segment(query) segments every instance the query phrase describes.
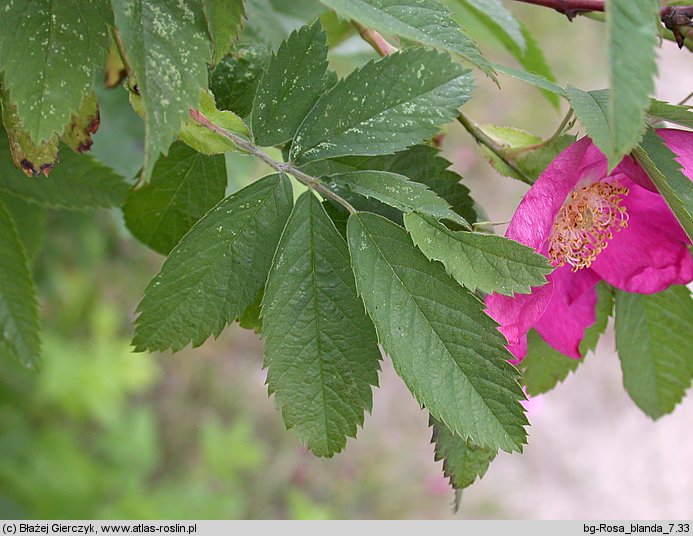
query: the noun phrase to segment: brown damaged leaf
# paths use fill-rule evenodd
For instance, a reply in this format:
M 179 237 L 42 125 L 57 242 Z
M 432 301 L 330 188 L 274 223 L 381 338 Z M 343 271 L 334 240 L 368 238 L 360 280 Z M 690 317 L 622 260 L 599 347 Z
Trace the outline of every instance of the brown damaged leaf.
M 73 114 L 70 121 L 61 135 L 61 140 L 73 150 L 79 154 L 89 151 L 93 143 L 92 134 L 96 133 L 100 124 L 100 116 L 96 94 L 93 91 L 85 96 L 81 104 L 78 114 Z
M 127 71 L 116 45 L 113 42 L 108 54 L 104 68 L 104 86 L 109 89 L 115 88 L 123 81 L 127 74 Z
M 0 93 L 0 99 L 2 111 L 2 119 L 8 136 L 9 146 L 14 164 L 28 176 L 33 177 L 42 174 L 46 177 L 58 160 L 58 136 L 54 135 L 40 144 L 35 144 L 28 133 L 24 128 L 18 115 L 16 108 L 11 102 L 7 91 L 3 90 Z

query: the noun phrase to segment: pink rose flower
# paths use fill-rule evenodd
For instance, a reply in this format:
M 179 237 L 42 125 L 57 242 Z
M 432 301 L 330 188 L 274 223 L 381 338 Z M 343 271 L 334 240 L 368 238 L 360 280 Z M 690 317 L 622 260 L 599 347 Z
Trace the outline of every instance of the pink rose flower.
M 646 294 L 660 292 L 672 285 L 689 283 L 693 278 L 693 259 L 688 249 L 690 240 L 643 169 L 632 157 L 627 157 L 609 176 L 606 157 L 586 136 L 563 151 L 547 168 L 524 197 L 510 223 L 506 236 L 530 247 L 549 258 L 555 269 L 544 286 L 533 288 L 531 294 L 518 294 L 513 297 L 494 294 L 487 297 L 487 313 L 500 324 L 500 330 L 508 340 L 508 348 L 519 363 L 527 351 L 527 332 L 533 327 L 549 345 L 567 356 L 580 359 L 579 346 L 585 330 L 595 322 L 596 285 L 601 279 L 623 291 Z M 693 180 L 693 132 L 663 129 L 657 132 L 677 156 L 685 174 Z

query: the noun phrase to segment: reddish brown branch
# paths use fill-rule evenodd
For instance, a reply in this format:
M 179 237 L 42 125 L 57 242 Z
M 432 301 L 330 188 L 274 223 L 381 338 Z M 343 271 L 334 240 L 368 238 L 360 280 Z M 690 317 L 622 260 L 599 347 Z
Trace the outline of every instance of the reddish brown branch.
M 597 11 L 604 11 L 605 7 L 605 3 L 604 0 L 515 0 L 522 2 L 551 8 L 561 13 L 566 15 L 571 19 L 577 14 L 582 12 Z
M 514 0 L 520 2 L 532 4 L 551 8 L 563 13 L 574 11 L 584 12 L 591 11 L 597 11 L 601 12 L 605 11 L 605 0 Z M 674 12 L 693 18 L 693 6 L 672 6 L 670 7 L 663 7 L 659 10 L 662 17 L 668 14 Z
M 660 8 L 660 17 L 665 27 L 672 31 L 680 48 L 684 46 L 685 39 L 688 34 L 688 29 L 693 27 L 693 6 L 670 6 Z M 594 11 L 601 12 L 605 12 L 605 0 L 514 0 L 521 2 L 551 8 L 565 15 L 571 20 L 578 14 Z

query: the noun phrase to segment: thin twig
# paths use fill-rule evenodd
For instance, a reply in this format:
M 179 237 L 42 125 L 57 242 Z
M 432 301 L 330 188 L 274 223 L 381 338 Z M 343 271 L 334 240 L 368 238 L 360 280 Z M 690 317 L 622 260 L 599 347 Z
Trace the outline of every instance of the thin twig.
M 352 21 L 352 23 L 359 33 L 363 40 L 370 44 L 377 53 L 382 57 L 385 57 L 399 50 L 391 44 L 380 34 L 374 30 L 366 27 L 356 21 Z
M 399 49 L 390 43 L 378 32 L 372 28 L 368 28 L 359 23 L 358 21 L 352 20 L 352 24 L 358 31 L 362 39 L 366 42 L 382 57 L 386 57 L 399 51 Z M 434 143 L 440 140 L 434 139 Z
M 665 28 L 662 34 L 665 38 L 676 42 L 679 48 L 686 46 L 689 50 L 693 50 L 693 45 L 685 41 L 689 37 L 690 29 L 693 25 L 693 6 L 666 6 L 659 9 L 659 17 Z M 519 2 L 551 8 L 568 17 L 571 22 L 576 15 L 585 15 L 597 19 L 596 14 L 606 11 L 605 0 L 514 0 Z M 597 20 L 604 20 L 602 17 Z
M 693 91 L 690 93 L 677 104 L 679 105 L 685 105 L 687 101 L 693 98 Z
M 549 137 L 536 144 L 513 148 L 506 149 L 506 154 L 511 157 L 526 152 L 537 150 L 548 145 L 560 137 L 563 133 L 573 117 L 573 111 L 570 107 L 567 113 L 553 134 Z
M 594 11 L 605 12 L 605 0 L 516 0 L 514 1 L 525 3 L 551 8 L 564 14 L 570 13 Z M 667 6 L 660 8 L 660 16 L 664 17 L 670 14 L 674 11 L 679 14 L 693 18 L 693 6 Z
M 137 83 L 136 82 L 136 78 L 133 70 L 129 61 L 123 40 L 121 35 L 118 29 L 113 26 L 111 28 L 113 39 L 115 44 L 121 60 L 126 70 L 126 73 L 128 77 L 128 85 L 133 82 Z M 132 88 L 133 92 L 135 89 L 133 86 Z
M 228 139 L 241 149 L 254 156 L 272 168 L 281 173 L 287 173 L 293 176 L 300 182 L 324 196 L 329 198 L 342 205 L 345 209 L 351 213 L 355 213 L 356 209 L 347 201 L 327 187 L 317 179 L 305 173 L 297 168 L 290 162 L 279 162 L 270 157 L 269 155 L 247 140 L 225 129 L 214 124 L 210 120 L 197 110 L 189 109 L 190 116 L 195 122 L 216 133 Z
M 506 225 L 510 224 L 510 221 L 497 222 L 489 221 L 480 221 L 472 224 L 473 231 L 480 227 L 488 226 L 492 227 Z

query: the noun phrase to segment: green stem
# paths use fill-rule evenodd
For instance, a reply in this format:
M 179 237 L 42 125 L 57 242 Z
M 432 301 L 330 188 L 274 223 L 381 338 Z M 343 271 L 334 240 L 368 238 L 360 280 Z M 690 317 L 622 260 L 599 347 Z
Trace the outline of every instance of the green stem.
M 214 124 L 210 120 L 197 110 L 190 109 L 190 116 L 195 122 L 216 133 L 230 140 L 238 147 L 244 151 L 254 156 L 275 170 L 281 173 L 288 173 L 294 177 L 309 188 L 315 190 L 323 196 L 331 199 L 343 206 L 349 212 L 353 214 L 357 211 L 350 203 L 334 192 L 327 187 L 316 178 L 309 175 L 297 168 L 290 162 L 279 162 L 273 159 L 266 153 L 249 141 L 225 129 Z
M 457 119 L 474 138 L 477 142 L 482 144 L 494 153 L 506 165 L 513 171 L 522 182 L 532 185 L 534 181 L 518 168 L 511 156 L 507 154 L 507 149 L 499 144 L 492 138 L 477 124 L 472 120 L 460 112 Z
M 472 228 L 475 230 L 479 227 L 489 226 L 493 227 L 494 226 L 499 226 L 506 225 L 510 223 L 510 221 L 497 222 L 489 221 L 480 221 L 472 224 Z
M 128 57 L 122 37 L 118 29 L 112 26 L 111 28 L 113 39 L 122 62 L 125 68 L 128 79 L 128 88 L 130 84 L 134 84 L 131 88 L 134 92 L 134 85 L 136 85 L 136 78 Z
M 573 111 L 570 107 L 567 113 L 553 134 L 549 137 L 538 143 L 521 147 L 507 149 L 506 154 L 510 157 L 512 157 L 522 153 L 536 150 L 545 147 L 560 137 L 563 133 L 573 117 Z

